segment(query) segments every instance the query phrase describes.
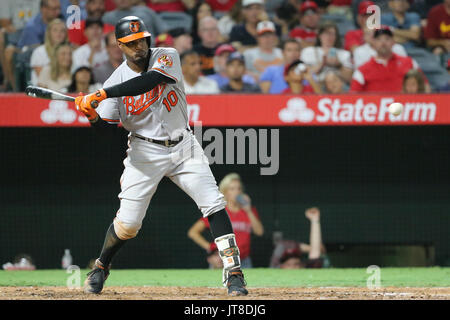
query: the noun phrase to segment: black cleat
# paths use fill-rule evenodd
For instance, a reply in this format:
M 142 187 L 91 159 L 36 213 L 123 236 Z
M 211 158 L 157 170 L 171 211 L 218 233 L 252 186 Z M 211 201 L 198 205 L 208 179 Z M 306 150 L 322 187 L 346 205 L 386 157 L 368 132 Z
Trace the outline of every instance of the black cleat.
M 228 288 L 228 295 L 234 296 L 238 296 L 247 295 L 249 291 L 244 287 L 247 285 L 243 274 L 241 270 L 234 270 L 228 272 L 228 276 L 226 282 L 226 284 Z
M 98 294 L 102 291 L 104 283 L 108 277 L 109 275 L 109 268 L 104 267 L 102 263 L 101 263 L 99 259 L 97 259 L 95 263 L 94 269 L 87 274 L 88 276 L 85 282 L 84 292 L 89 293 Z

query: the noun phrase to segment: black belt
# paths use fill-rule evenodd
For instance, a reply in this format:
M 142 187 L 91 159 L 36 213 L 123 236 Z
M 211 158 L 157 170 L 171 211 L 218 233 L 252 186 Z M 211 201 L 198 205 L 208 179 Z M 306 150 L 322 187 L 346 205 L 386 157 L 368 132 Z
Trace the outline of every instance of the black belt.
M 138 138 L 145 141 L 154 143 L 166 146 L 167 147 L 172 147 L 176 145 L 183 140 L 183 136 L 180 136 L 178 140 L 158 140 L 145 137 L 139 135 L 134 133 L 132 133 L 131 136 Z

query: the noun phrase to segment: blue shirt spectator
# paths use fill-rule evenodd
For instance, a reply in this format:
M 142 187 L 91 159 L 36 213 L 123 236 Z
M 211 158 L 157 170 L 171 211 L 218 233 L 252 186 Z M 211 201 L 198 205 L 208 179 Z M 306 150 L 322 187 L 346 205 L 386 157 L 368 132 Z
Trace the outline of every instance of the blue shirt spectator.
M 69 11 L 69 13 L 67 12 L 67 8 L 72 5 L 71 1 L 69 0 L 60 0 L 61 8 L 61 13 L 65 20 L 67 21 L 67 17 L 68 19 L 74 13 Z M 86 0 L 80 0 L 79 3 L 81 17 L 79 18 L 82 20 L 86 20 L 87 16 L 87 13 L 85 8 L 86 2 Z
M 421 19 L 418 13 L 412 12 L 406 12 L 409 8 L 409 3 L 405 0 L 389 0 L 389 6 L 392 12 L 387 13 L 383 13 L 381 17 L 381 24 L 389 26 L 393 28 L 394 39 L 405 47 L 408 48 L 416 46 L 416 41 L 420 41 Z M 408 34 L 403 33 L 408 30 Z M 401 19 L 404 22 L 400 22 Z
M 26 46 L 41 44 L 44 42 L 45 33 L 47 25 L 43 21 L 41 13 L 39 13 L 28 21 L 22 33 L 22 35 L 18 43 L 18 48 L 22 48 Z
M 259 79 L 260 82 L 266 81 L 270 81 L 271 85 L 269 91 L 270 94 L 278 94 L 282 92 L 286 89 L 288 88 L 288 84 L 286 82 L 284 78 L 284 70 L 285 66 L 283 65 L 274 65 L 266 68 L 261 75 Z
M 216 81 L 220 89 L 221 88 L 225 86 L 229 83 L 229 78 L 220 74 L 221 73 L 214 73 L 216 74 L 209 75 L 206 77 L 215 81 Z M 246 73 L 243 77 L 243 82 L 246 83 L 251 84 L 255 84 L 255 81 L 253 77 L 247 74 Z
M 29 20 L 28 21 L 25 26 L 21 36 L 17 45 L 21 49 L 26 46 L 41 45 L 44 41 L 45 33 L 47 24 L 51 22 L 53 19 L 61 17 L 61 9 L 59 0 L 41 0 L 40 7 L 40 12 Z

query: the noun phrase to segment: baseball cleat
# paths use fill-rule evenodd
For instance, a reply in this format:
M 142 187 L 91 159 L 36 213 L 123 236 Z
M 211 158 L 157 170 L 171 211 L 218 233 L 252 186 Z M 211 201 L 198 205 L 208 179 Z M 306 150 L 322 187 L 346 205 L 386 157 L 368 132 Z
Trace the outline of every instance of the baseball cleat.
M 240 270 L 229 271 L 228 276 L 226 281 L 228 289 L 228 295 L 235 296 L 247 295 L 248 293 L 247 289 L 244 287 L 247 285 L 243 274 L 241 270 Z
M 104 267 L 104 266 L 100 261 L 98 258 L 95 262 L 95 264 L 94 269 L 87 274 L 88 276 L 85 282 L 84 292 L 87 293 L 99 294 L 102 291 L 104 283 L 108 277 L 109 275 L 109 268 Z

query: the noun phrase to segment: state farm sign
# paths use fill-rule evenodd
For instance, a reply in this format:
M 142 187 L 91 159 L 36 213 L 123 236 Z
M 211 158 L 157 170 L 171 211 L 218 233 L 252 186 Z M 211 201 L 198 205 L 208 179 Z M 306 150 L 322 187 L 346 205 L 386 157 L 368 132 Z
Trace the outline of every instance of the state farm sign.
M 344 103 L 339 99 L 334 99 L 326 98 L 320 99 L 317 105 L 318 113 L 315 118 L 319 122 L 339 122 L 343 123 L 350 122 L 362 123 L 367 122 L 383 122 L 387 120 L 391 122 L 430 122 L 434 121 L 436 114 L 436 104 L 433 102 L 406 102 L 404 105 L 404 111 L 399 116 L 395 116 L 389 113 L 388 106 L 397 100 L 392 97 L 379 99 L 379 103 L 365 102 L 363 98 L 359 98 L 353 103 Z
M 449 94 L 399 95 L 332 95 L 328 96 L 320 95 L 265 95 L 261 94 L 241 95 L 236 94 L 222 95 L 193 95 L 187 96 L 187 111 L 190 122 L 201 121 L 203 126 L 235 126 L 270 126 L 274 127 L 289 126 L 338 126 L 361 125 L 433 125 L 450 124 Z M 76 110 L 73 103 L 58 102 L 28 97 L 23 94 L 0 94 L 0 126 L 4 127 L 17 126 L 72 126 L 76 127 L 89 125 L 84 116 Z M 404 107 L 403 113 L 398 116 L 391 115 L 388 111 L 388 107 L 393 101 L 402 103 Z

